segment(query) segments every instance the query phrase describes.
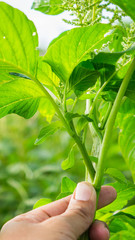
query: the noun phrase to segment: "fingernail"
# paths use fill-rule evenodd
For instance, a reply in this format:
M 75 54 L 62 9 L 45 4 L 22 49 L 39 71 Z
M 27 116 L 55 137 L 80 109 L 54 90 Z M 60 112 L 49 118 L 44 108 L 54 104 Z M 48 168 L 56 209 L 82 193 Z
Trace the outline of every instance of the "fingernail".
M 106 222 L 95 219 L 95 221 L 94 222 L 98 224 L 103 224 L 103 225 L 109 232 L 109 228 L 107 224 L 106 223 Z
M 78 183 L 76 190 L 75 197 L 76 200 L 87 201 L 91 199 L 94 192 L 95 195 L 94 189 L 89 183 L 81 182 L 82 183 Z
M 108 225 L 104 222 L 103 223 L 105 228 L 109 231 L 109 229 Z

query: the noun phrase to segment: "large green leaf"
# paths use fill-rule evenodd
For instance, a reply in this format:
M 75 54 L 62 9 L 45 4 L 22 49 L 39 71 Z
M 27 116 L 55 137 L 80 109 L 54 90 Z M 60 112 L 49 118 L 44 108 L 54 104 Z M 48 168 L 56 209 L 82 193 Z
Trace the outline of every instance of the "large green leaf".
M 131 61 L 130 61 L 124 65 L 120 68 L 112 78 L 111 80 L 104 89 L 106 91 L 113 90 L 111 91 L 117 92 L 120 87 L 121 84 L 131 63 Z M 131 78 L 126 91 L 125 94 L 126 96 L 135 101 L 135 72 L 134 72 Z
M 111 238 L 109 239 L 114 240 L 120 239 L 125 240 L 127 239 L 134 240 L 135 232 L 135 221 L 134 216 L 119 213 L 115 215 L 114 215 L 109 225 L 110 232 L 111 234 Z
M 111 0 L 111 2 L 117 5 L 127 13 L 127 15 L 129 15 L 134 21 L 135 19 L 135 1 L 133 0 Z
M 133 228 L 132 227 L 132 232 L 130 228 L 130 230 L 128 229 L 129 230 L 125 230 L 118 232 L 117 233 L 112 235 L 110 239 L 111 240 L 119 240 L 117 239 L 128 240 L 126 239 L 134 240 L 135 232 Z
M 52 70 L 49 64 L 48 64 L 44 62 L 43 63 L 43 58 L 41 57 L 39 57 L 38 62 L 38 67 L 37 76 L 40 81 L 41 82 L 45 85 L 47 86 L 54 85 L 57 87 L 58 85 L 59 87 L 59 78 L 57 76 Z
M 19 79 L 21 80 L 16 80 L 5 83 L 1 85 L 0 86 L 0 118 L 4 117 L 6 115 L 11 113 L 15 113 L 25 118 L 29 118 L 33 116 L 37 110 L 39 105 L 40 97 L 43 97 L 43 93 L 39 88 L 33 81 L 29 80 Z
M 18 10 L 3 2 L 0 2 L 0 81 L 5 82 L 13 79 L 16 77 L 11 73 L 16 73 L 23 74 L 33 79 L 36 75 L 36 70 L 38 54 L 37 48 L 38 44 L 38 38 L 36 29 L 33 23 L 27 18 L 25 14 Z
M 51 15 L 57 15 L 63 12 L 63 9 L 62 11 L 61 5 L 63 1 L 61 0 L 35 0 L 32 6 L 32 9 L 34 9 L 46 14 Z
M 127 49 L 123 51 L 109 52 L 100 52 L 96 55 L 92 61 L 93 63 L 97 63 L 108 64 L 115 65 L 119 58 L 125 54 L 130 55 L 130 54 L 134 55 L 135 53 L 135 44 L 131 44 L 133 45 Z
M 122 212 L 133 215 L 134 217 L 135 213 L 135 205 L 132 205 L 122 210 Z M 135 226 L 135 219 L 134 221 L 134 228 Z
M 125 119 L 124 117 L 121 127 L 120 125 L 121 130 L 119 134 L 119 142 L 121 149 L 121 151 L 125 160 L 126 161 L 128 166 L 132 173 L 133 178 L 135 179 L 135 115 L 127 115 L 129 116 L 125 116 Z
M 85 91 L 89 88 L 93 86 L 96 82 L 99 75 L 99 74 L 97 70 L 96 72 L 92 64 L 88 59 L 87 61 L 83 62 L 80 63 L 73 71 L 70 77 L 69 82 L 69 90 L 74 89 L 75 92 L 80 91 Z
M 123 50 L 122 41 L 123 43 L 123 37 L 127 37 L 127 34 L 126 29 L 123 28 L 123 26 L 117 25 L 115 25 L 115 30 L 113 32 L 113 40 L 110 42 L 109 47 L 112 52 L 119 52 Z
M 115 123 L 116 127 L 122 128 L 123 121 L 125 120 L 125 117 L 133 116 L 135 113 L 135 102 L 128 98 L 124 98 L 126 99 L 123 99 L 123 103 L 122 103 L 118 113 L 117 116 L 116 121 Z
M 43 63 L 43 58 L 41 57 L 39 57 L 38 62 L 37 76 L 38 80 L 46 86 L 53 94 L 59 98 L 59 83 L 60 81 L 56 74 L 53 72 L 49 64 L 48 64 L 44 62 Z
M 72 72 L 77 65 L 81 62 L 91 58 L 92 57 L 90 53 L 96 49 L 100 49 L 104 43 L 105 44 L 110 39 L 110 35 L 107 34 L 110 28 L 110 25 L 106 24 L 96 24 L 93 26 L 87 27 L 75 28 L 71 30 L 64 36 L 58 40 L 52 45 L 49 48 L 44 58 L 44 62 L 45 60 L 51 66 L 53 70 L 57 75 L 63 82 L 67 82 L 69 79 Z
M 55 110 L 49 99 L 44 97 L 45 98 L 41 98 L 38 109 L 39 113 L 40 112 L 42 116 L 46 118 L 47 122 L 49 122 L 49 124 L 52 120 L 52 119 L 55 114 Z
M 126 185 L 127 181 L 125 177 L 121 172 L 122 171 L 117 170 L 119 169 L 113 168 L 109 168 L 104 172 L 115 179 L 119 182 L 124 183 L 125 183 Z
M 105 221 L 112 217 L 114 212 L 118 210 L 120 210 L 127 205 L 128 201 L 132 199 L 134 197 L 135 189 L 135 185 L 129 182 L 125 183 L 115 182 L 117 183 L 110 184 L 108 185 L 112 185 L 115 188 L 117 192 L 117 196 L 116 200 L 109 205 L 101 209 L 96 212 L 96 218 L 101 219 L 99 220 Z

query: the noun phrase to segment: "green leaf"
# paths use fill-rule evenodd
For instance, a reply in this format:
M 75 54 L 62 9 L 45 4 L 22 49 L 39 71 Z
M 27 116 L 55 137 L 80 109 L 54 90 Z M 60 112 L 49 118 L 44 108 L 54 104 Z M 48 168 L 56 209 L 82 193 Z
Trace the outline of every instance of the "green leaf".
M 57 36 L 59 37 L 54 38 L 49 44 L 48 48 L 51 46 L 57 41 L 68 33 L 68 30 L 63 32 L 59 35 Z
M 132 239 L 130 240 L 134 239 L 135 229 L 134 231 L 134 226 L 133 226 L 135 222 L 135 220 L 134 219 L 129 217 L 124 214 L 118 214 L 115 216 L 114 217 L 109 225 L 110 232 L 111 234 L 111 238 L 109 239 Z M 133 225 L 132 223 L 133 221 Z
M 39 57 L 38 62 L 38 72 L 37 77 L 44 85 L 49 86 L 55 85 L 56 87 L 59 86 L 59 81 L 60 81 L 58 77 L 56 75 L 52 70 L 49 64 L 48 64 L 43 61 L 43 57 Z
M 65 177 L 62 179 L 61 190 L 62 193 L 69 192 L 73 193 L 73 192 L 75 189 L 77 184 L 73 181 L 67 177 Z
M 125 176 L 121 173 L 122 172 L 115 168 L 109 168 L 104 172 L 115 179 L 119 182 L 123 183 L 127 183 L 127 178 L 126 180 Z
M 129 215 L 119 212 L 121 213 L 116 214 L 113 216 L 109 225 L 110 232 L 111 234 L 111 238 L 109 239 L 132 239 L 130 240 L 134 239 L 135 233 L 135 220 L 134 216 Z
M 36 29 L 33 23 L 27 18 L 25 14 L 18 10 L 3 2 L 0 2 L 0 44 L 1 48 L 0 55 L 0 82 L 5 82 L 10 81 L 16 79 L 16 77 L 13 73 L 17 73 L 22 74 L 31 78 L 37 77 L 36 76 L 36 70 L 38 55 L 37 46 L 38 48 L 38 37 Z
M 76 130 L 78 134 L 79 136 L 81 132 L 88 123 L 87 119 L 83 117 L 81 117 L 78 121 L 76 126 Z
M 129 231 L 129 229 L 127 230 L 125 230 L 118 232 L 117 233 L 112 235 L 110 239 L 111 240 L 119 240 L 117 239 L 128 240 L 126 239 L 134 240 L 135 233 L 134 229 L 133 231 Z
M 120 216 L 116 217 L 111 221 L 111 224 L 109 224 L 109 229 L 111 233 L 115 233 L 119 232 L 123 230 L 126 230 L 127 228 L 125 222 L 121 220 L 123 219 L 119 218 L 119 217 Z
M 97 95 L 96 94 L 93 90 L 93 93 L 91 90 L 90 94 L 86 93 L 85 93 L 80 96 L 79 97 L 80 100 L 93 99 L 95 99 L 93 98 Z
M 95 24 L 94 26 L 88 27 L 78 27 L 71 30 L 67 32 L 67 34 L 61 38 L 52 45 L 49 48 L 46 54 L 45 53 L 44 61 L 48 63 L 52 68 L 53 70 L 57 75 L 64 83 L 69 80 L 71 74 L 76 66 L 81 62 L 91 58 L 92 56 L 89 54 L 92 52 L 96 49 L 100 49 L 102 46 L 104 44 L 109 40 L 111 36 L 107 34 L 110 28 L 110 26 L 106 24 Z
M 56 0 L 58 1 L 54 0 L 36 0 L 33 2 L 32 9 L 33 9 L 37 10 L 43 13 L 50 15 L 57 15 L 63 12 L 63 9 L 62 11 L 61 5 L 63 1 L 61 0 Z
M 122 57 L 125 53 L 129 55 L 132 54 L 134 55 L 135 53 L 135 45 L 134 43 L 131 47 L 124 51 L 116 52 L 102 52 L 98 53 L 92 61 L 92 63 L 97 63 L 108 64 L 115 65 L 117 61 L 118 61 L 120 57 Z
M 90 160 L 95 163 L 98 163 L 98 158 L 94 156 L 90 156 Z
M 76 118 L 80 117 L 80 114 L 76 113 L 68 112 L 66 112 L 65 116 L 68 121 L 70 121 L 74 118 Z
M 0 105 L 0 118 L 4 117 L 6 115 L 11 113 L 15 113 L 25 118 L 29 118 L 33 116 L 36 112 L 38 108 L 39 102 L 41 97 L 43 97 L 43 93 L 39 88 L 33 81 L 29 80 L 19 79 L 21 80 L 16 80 L 5 83 L 1 85 L 0 86 L 0 100 L 1 98 Z
M 72 194 L 72 192 L 64 192 L 66 193 L 61 193 L 57 196 L 56 200 L 58 200 L 66 197 Z
M 78 91 L 85 91 L 89 88 L 93 86 L 96 82 L 98 77 L 99 77 L 99 73 L 96 71 L 95 70 L 92 64 L 88 59 L 87 61 L 80 63 L 73 71 L 70 77 L 69 82 L 69 90 L 70 92 L 73 88 L 75 92 Z
M 66 100 L 66 104 L 67 106 L 75 104 L 74 103 L 74 99 L 70 98 Z
M 75 162 L 74 155 L 74 149 L 76 145 L 76 143 L 71 149 L 67 159 L 62 162 L 61 166 L 63 170 L 65 170 L 69 169 L 73 167 Z
M 117 5 L 123 10 L 124 10 L 127 15 L 129 15 L 135 22 L 135 4 L 134 0 L 129 0 L 131 1 L 127 0 L 111 0 L 111 2 Z
M 52 135 L 61 127 L 61 122 L 59 121 L 55 121 L 57 122 L 53 122 L 49 124 L 43 128 L 41 130 L 38 137 L 35 142 L 35 145 L 38 145 L 44 142 L 47 138 L 48 137 Z
M 48 89 L 58 98 L 59 98 L 59 84 L 60 80 L 57 76 L 52 70 L 49 64 L 48 64 L 43 61 L 43 57 L 39 57 L 38 60 L 37 77 L 37 78 L 40 82 L 44 84 L 44 86 Z
M 131 62 L 130 60 L 127 64 L 120 68 L 120 69 L 107 85 L 104 89 L 104 91 L 112 90 L 113 91 L 118 92 L 118 88 L 119 89 L 123 79 L 124 79 L 125 76 Z M 135 72 L 134 72 L 129 83 L 126 91 L 125 96 L 129 97 L 130 99 L 135 101 Z
M 121 130 L 123 122 L 125 119 L 125 117 L 133 116 L 135 113 L 135 102 L 128 98 L 124 98 L 118 113 L 117 116 L 115 123 L 116 127 L 119 127 Z
M 52 202 L 52 200 L 47 198 L 43 198 L 39 200 L 38 200 L 33 207 L 33 209 L 35 209 L 45 205 Z
M 123 41 L 123 37 L 126 37 L 127 35 L 126 30 L 122 27 L 124 26 L 116 25 L 115 26 L 115 30 L 113 32 L 113 38 L 109 45 L 109 47 L 111 50 L 111 52 L 121 52 L 123 49 L 122 43 Z
M 55 110 L 53 106 L 49 100 L 50 99 L 48 99 L 44 97 L 45 98 L 41 98 L 40 101 L 39 105 L 38 110 L 41 114 L 42 116 L 46 118 L 46 119 L 49 123 L 51 122 L 53 117 L 55 114 Z
M 120 108 L 119 112 L 122 116 L 124 118 L 128 113 L 128 117 L 130 115 L 134 115 L 135 113 L 135 102 L 128 98 L 125 98 Z M 122 124 L 122 121 L 121 122 Z
M 135 215 L 135 205 L 131 205 L 133 206 L 130 206 L 122 210 L 122 212 L 133 215 L 134 217 Z M 134 220 L 134 222 L 135 222 L 135 221 Z
M 106 221 L 112 217 L 114 212 L 118 210 L 120 210 L 127 205 L 128 201 L 132 199 L 134 197 L 135 189 L 135 185 L 129 182 L 127 182 L 127 184 L 122 183 L 118 182 L 114 182 L 116 183 L 108 184 L 115 188 L 117 192 L 117 196 L 116 200 L 107 206 L 101 209 L 96 212 L 96 218 L 100 219 L 98 220 Z
M 111 90 L 110 90 L 106 92 L 102 92 L 101 95 L 104 100 L 108 102 L 114 102 L 114 101 L 116 97 L 117 93 Z
M 56 200 L 57 198 L 57 200 L 65 197 L 72 194 L 73 193 L 75 189 L 77 184 L 73 181 L 67 177 L 65 177 L 62 179 L 61 188 L 61 193 L 57 196 Z
M 132 173 L 133 178 L 135 179 L 135 115 L 128 115 L 130 116 L 125 116 L 125 117 L 122 122 L 122 125 L 120 126 L 121 130 L 119 134 L 119 143 L 121 150 L 123 156 L 128 166 Z

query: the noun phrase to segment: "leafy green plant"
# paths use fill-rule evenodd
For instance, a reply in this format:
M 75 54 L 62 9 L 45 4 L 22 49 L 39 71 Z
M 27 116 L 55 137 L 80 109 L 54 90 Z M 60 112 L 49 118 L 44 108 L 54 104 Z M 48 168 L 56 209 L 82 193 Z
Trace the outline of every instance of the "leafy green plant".
M 45 116 L 49 123 L 42 130 L 34 144 L 40 144 L 59 129 L 65 129 L 73 140 L 73 144 L 68 156 L 61 165 L 64 170 L 71 169 L 76 163 L 74 155 L 76 147 L 81 154 L 86 170 L 85 180 L 91 182 L 95 188 L 97 193 L 97 201 L 101 187 L 107 174 L 118 182 L 110 183 L 116 188 L 118 195 L 117 200 L 109 206 L 97 211 L 96 217 L 109 223 L 111 234 L 111 239 L 118 239 L 120 235 L 125 240 L 130 231 L 130 239 L 134 239 L 135 229 L 134 216 L 134 212 L 135 174 L 134 126 L 135 98 L 135 68 L 134 21 L 134 1 L 81 1 L 56 1 L 46 1 L 42 0 L 33 2 L 33 8 L 47 14 L 55 15 L 60 13 L 65 10 L 69 10 L 76 14 L 78 20 L 71 23 L 81 25 L 63 33 L 51 42 L 44 57 L 39 57 L 38 48 L 38 37 L 36 29 L 34 25 L 23 13 L 7 4 L 0 2 L 0 42 L 1 46 L 0 55 L 0 117 L 2 118 L 8 114 L 15 113 L 27 119 L 32 117 L 38 110 Z M 126 169 L 130 170 L 132 177 L 131 181 L 122 174 L 118 169 L 117 162 L 113 167 L 107 163 L 106 158 L 109 145 L 115 131 L 117 131 L 119 145 L 126 164 Z M 61 192 L 57 199 L 71 194 L 76 186 L 74 182 L 65 177 L 62 181 Z M 101 22 L 104 18 L 102 11 L 104 7 L 114 13 L 113 20 L 109 19 L 107 24 Z M 127 15 L 132 18 L 132 33 L 120 17 Z M 49 202 L 50 199 L 41 199 L 35 207 Z M 86 8 L 90 10 L 86 19 L 84 17 Z M 114 5 L 113 11 L 110 5 L 111 2 L 119 6 L 121 9 Z M 91 147 L 87 142 L 92 142 Z M 84 235 L 81 239 L 87 239 Z M 125 43 L 128 38 L 128 44 Z

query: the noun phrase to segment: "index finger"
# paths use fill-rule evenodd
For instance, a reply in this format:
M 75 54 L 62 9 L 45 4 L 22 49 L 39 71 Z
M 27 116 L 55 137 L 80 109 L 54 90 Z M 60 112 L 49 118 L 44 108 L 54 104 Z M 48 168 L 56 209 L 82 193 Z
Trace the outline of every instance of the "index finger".
M 27 220 L 33 222 L 40 222 L 44 221 L 49 218 L 55 216 L 59 215 L 65 212 L 68 206 L 72 195 L 70 195 L 62 199 L 55 201 L 44 206 L 42 206 L 38 208 L 21 215 L 13 219 L 16 221 Z M 104 186 L 101 188 L 100 197 L 99 195 L 98 209 L 103 207 L 109 204 L 116 199 L 116 190 L 112 187 L 108 186 Z

